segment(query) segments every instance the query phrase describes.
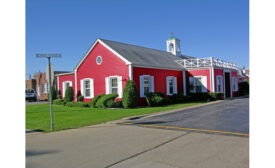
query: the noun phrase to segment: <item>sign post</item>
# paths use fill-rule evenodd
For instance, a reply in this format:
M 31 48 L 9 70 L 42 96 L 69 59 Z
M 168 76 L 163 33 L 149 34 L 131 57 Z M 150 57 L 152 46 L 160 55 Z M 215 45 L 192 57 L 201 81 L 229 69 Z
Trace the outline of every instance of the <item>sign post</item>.
M 52 76 L 51 72 L 51 68 L 50 59 L 53 58 L 60 58 L 61 56 L 61 54 L 36 54 L 36 57 L 39 58 L 47 58 L 48 60 L 48 72 L 49 76 L 48 81 L 49 95 L 50 105 L 50 109 L 51 125 L 51 131 L 55 130 L 54 129 L 53 115 L 52 110 L 52 97 L 51 93 L 52 95 L 51 90 L 51 77 L 52 79 L 51 74 Z

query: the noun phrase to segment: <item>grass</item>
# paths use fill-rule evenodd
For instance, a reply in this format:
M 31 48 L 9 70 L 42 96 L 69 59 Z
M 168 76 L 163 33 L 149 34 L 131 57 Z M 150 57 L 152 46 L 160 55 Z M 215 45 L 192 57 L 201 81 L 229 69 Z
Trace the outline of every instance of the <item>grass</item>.
M 68 107 L 61 105 L 53 105 L 54 129 L 54 131 L 75 128 L 103 123 L 109 121 L 116 120 L 127 117 L 139 115 L 149 114 L 157 112 L 175 109 L 193 106 L 196 105 L 203 104 L 203 102 L 194 102 L 192 103 L 176 104 L 160 107 L 147 107 L 132 109 L 113 109 L 115 110 L 109 109 L 92 108 L 82 107 Z M 50 132 L 50 121 L 49 104 L 40 104 L 38 105 L 26 105 L 26 128 L 33 130 L 40 130 L 46 132 Z

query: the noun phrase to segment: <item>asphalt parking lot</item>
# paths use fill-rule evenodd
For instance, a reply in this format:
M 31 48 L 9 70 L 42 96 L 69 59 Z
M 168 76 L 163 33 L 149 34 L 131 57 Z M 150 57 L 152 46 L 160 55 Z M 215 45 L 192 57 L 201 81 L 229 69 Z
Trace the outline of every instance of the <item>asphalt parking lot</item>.
M 163 129 L 171 129 L 189 131 L 195 131 L 199 132 L 225 134 L 231 135 L 235 135 L 248 136 L 249 132 L 249 98 L 239 98 L 235 99 L 229 99 L 216 103 L 205 106 L 198 107 L 184 110 L 177 112 L 160 115 L 148 117 L 141 118 L 127 122 L 124 124 L 142 126 Z

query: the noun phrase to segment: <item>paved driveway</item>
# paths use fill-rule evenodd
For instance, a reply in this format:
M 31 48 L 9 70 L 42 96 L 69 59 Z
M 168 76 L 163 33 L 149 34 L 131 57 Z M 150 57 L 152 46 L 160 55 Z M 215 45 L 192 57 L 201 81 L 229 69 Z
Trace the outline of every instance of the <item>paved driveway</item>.
M 143 118 L 131 121 L 127 124 L 134 124 L 158 128 L 163 128 L 192 131 L 201 131 L 211 133 L 228 133 L 232 135 L 244 135 L 249 134 L 249 98 L 238 98 L 236 99 L 230 99 L 220 102 L 204 106 L 167 114 Z

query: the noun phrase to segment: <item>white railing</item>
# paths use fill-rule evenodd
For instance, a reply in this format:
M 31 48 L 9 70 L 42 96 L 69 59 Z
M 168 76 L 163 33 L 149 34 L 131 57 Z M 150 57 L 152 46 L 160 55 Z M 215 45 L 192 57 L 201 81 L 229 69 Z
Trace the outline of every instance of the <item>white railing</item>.
M 188 59 L 176 60 L 176 62 L 182 66 L 184 68 L 196 68 L 207 67 L 211 67 L 213 66 L 226 68 L 233 69 L 237 69 L 236 64 L 232 62 L 225 61 L 220 59 L 215 59 L 217 58 L 209 57 L 211 58 L 206 58 Z

